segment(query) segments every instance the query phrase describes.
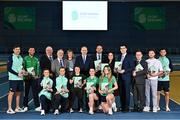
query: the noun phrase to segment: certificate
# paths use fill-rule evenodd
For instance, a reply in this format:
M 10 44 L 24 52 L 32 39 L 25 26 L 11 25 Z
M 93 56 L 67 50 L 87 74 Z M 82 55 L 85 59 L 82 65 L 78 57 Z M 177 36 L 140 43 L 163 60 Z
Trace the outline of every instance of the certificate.
M 34 67 L 29 67 L 31 68 L 27 68 L 27 72 L 32 75 L 35 75 Z
M 74 87 L 77 88 L 81 88 L 82 82 L 82 77 L 73 77 L 74 83 Z
M 87 82 L 86 85 L 86 89 L 87 93 L 91 93 L 92 91 L 91 90 L 94 85 L 94 83 L 92 82 Z
M 114 66 L 114 70 L 115 69 L 121 70 L 122 68 L 122 62 L 120 61 L 116 61 Z
M 136 72 L 141 71 L 144 69 L 141 64 L 137 64 L 139 65 L 136 65 L 135 70 Z
M 106 65 L 110 65 L 107 63 L 101 63 L 101 70 L 102 72 L 104 68 Z
M 148 73 L 152 74 L 153 73 L 157 72 L 158 71 L 156 67 L 153 65 L 148 68 Z
M 100 70 L 101 64 L 101 60 L 97 60 L 95 61 L 94 62 L 95 68 L 96 70 Z
M 102 90 L 104 94 L 108 93 L 108 83 L 101 83 L 101 90 Z

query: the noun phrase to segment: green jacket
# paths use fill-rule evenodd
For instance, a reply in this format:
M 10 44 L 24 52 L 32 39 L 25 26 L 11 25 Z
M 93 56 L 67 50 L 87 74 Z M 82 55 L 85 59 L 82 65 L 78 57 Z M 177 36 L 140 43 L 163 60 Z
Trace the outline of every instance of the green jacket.
M 38 76 L 40 75 L 40 67 L 38 58 L 34 56 L 32 57 L 28 55 L 24 57 L 24 67 L 27 71 L 29 67 L 30 68 L 33 68 L 35 72 L 35 75 Z

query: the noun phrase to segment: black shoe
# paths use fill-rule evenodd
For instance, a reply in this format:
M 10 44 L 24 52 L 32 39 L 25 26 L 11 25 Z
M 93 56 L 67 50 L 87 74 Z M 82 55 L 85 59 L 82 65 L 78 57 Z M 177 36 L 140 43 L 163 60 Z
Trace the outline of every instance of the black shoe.
M 138 110 L 139 109 L 135 108 L 131 111 L 134 112 L 138 112 Z

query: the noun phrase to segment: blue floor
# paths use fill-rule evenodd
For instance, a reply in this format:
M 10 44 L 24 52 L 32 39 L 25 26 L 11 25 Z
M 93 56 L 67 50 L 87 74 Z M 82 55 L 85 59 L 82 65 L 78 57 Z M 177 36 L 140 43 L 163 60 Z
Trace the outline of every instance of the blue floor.
M 150 113 L 137 113 L 133 112 L 125 113 L 118 112 L 113 114 L 112 116 L 101 113 L 97 113 L 93 115 L 89 115 L 88 113 L 71 113 L 73 114 L 68 113 L 64 113 L 59 115 L 47 114 L 44 116 L 40 116 L 40 113 L 36 112 L 17 113 L 14 115 L 8 115 L 4 112 L 1 112 L 0 114 L 1 118 L 0 119 L 164 119 L 180 119 L 180 111 L 175 111 L 169 112 L 161 111 L 157 113 L 148 112 Z

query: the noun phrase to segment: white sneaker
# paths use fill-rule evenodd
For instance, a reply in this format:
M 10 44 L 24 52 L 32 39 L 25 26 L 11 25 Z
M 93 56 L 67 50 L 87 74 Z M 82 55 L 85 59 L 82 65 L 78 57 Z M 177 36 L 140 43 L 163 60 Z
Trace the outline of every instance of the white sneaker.
M 89 110 L 89 114 L 93 115 L 95 113 L 93 111 Z
M 150 107 L 146 106 L 145 106 L 143 110 L 145 112 L 149 112 L 150 111 Z
M 166 112 L 170 112 L 171 111 L 169 107 L 167 105 L 166 110 Z
M 89 112 L 89 114 L 92 114 L 90 115 L 94 114 L 93 109 L 93 107 L 90 107 Z
M 26 112 L 28 111 L 28 107 L 24 107 L 23 109 L 25 113 Z
M 59 110 L 57 108 L 54 113 L 54 115 L 59 115 Z
M 115 101 L 112 105 L 112 108 L 114 112 L 117 112 L 117 109 Z
M 71 113 L 75 112 L 74 111 L 71 107 L 70 112 Z
M 160 111 L 160 107 L 158 106 L 157 105 L 157 110 Z
M 102 110 L 102 106 L 100 104 L 98 108 L 100 110 Z
M 113 115 L 113 112 L 111 107 L 108 112 L 109 115 Z
M 16 112 L 11 109 L 9 109 L 5 112 L 8 114 L 15 114 Z
M 36 108 L 35 107 L 35 111 L 41 111 L 41 107 L 40 106 Z
M 158 107 L 153 107 L 153 112 L 157 113 L 156 112 L 158 111 L 157 108 Z
M 82 113 L 84 111 L 81 109 L 80 108 L 79 113 Z
M 45 110 L 41 110 L 41 115 L 45 115 Z
M 16 108 L 15 111 L 16 112 L 25 112 L 25 110 L 23 110 L 23 109 L 19 107 L 20 108 Z

